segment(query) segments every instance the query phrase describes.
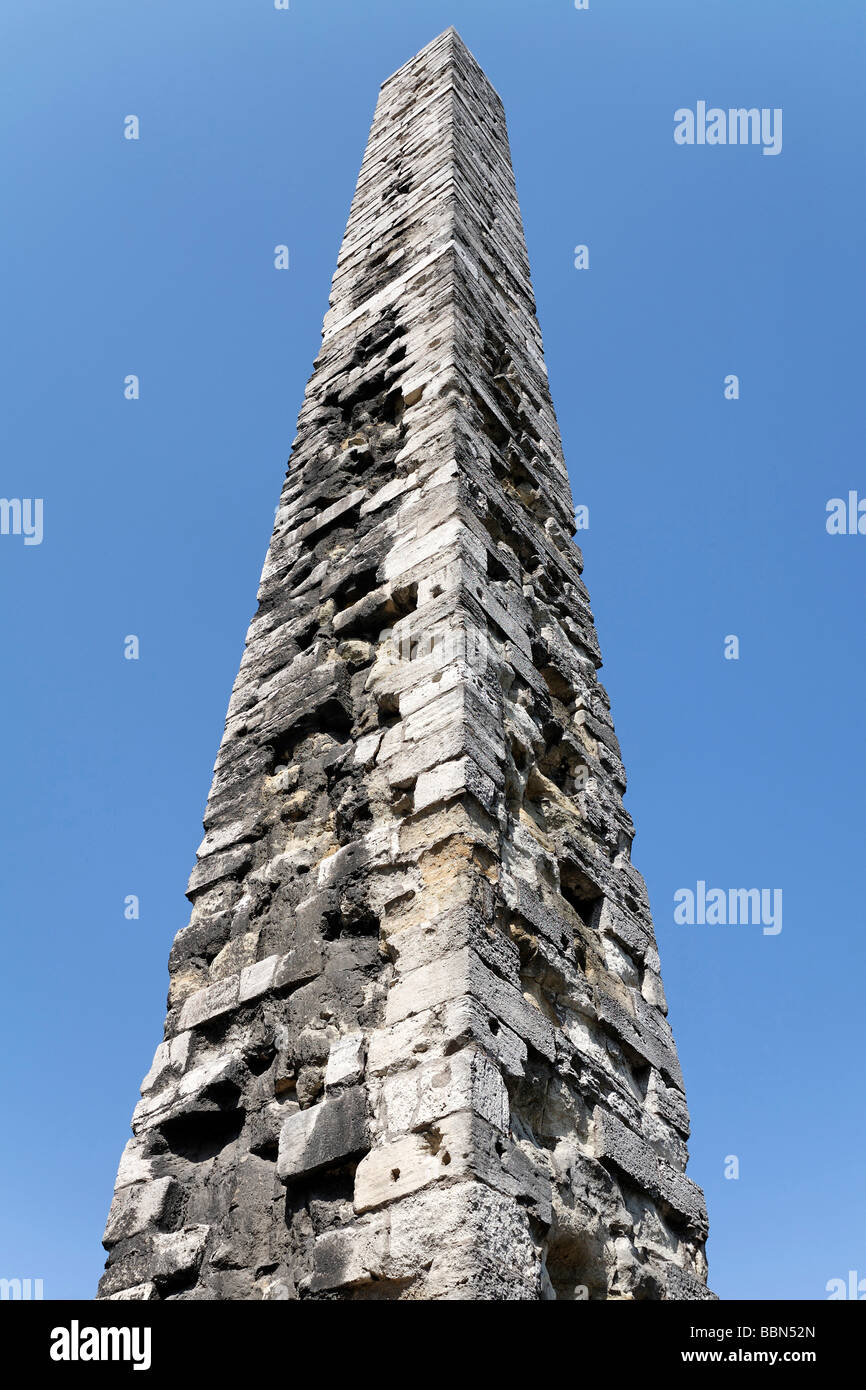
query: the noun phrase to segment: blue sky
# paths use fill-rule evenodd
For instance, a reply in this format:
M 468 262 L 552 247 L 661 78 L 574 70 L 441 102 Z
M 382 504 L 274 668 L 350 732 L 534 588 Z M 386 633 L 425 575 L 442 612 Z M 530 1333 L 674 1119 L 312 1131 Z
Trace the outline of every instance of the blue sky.
M 0 1155 L 0 1276 L 43 1278 L 46 1297 L 92 1297 L 102 1264 L 101 1233 L 138 1083 L 161 1036 L 170 941 L 188 917 L 185 897 L 212 767 L 380 81 L 453 22 L 504 98 L 553 392 L 577 502 L 590 507 L 590 529 L 580 536 L 638 833 L 633 856 L 648 882 L 693 1122 L 690 1174 L 708 1193 L 711 1285 L 722 1297 L 823 1299 L 827 1280 L 866 1270 L 863 1109 L 865 536 L 827 536 L 826 501 L 866 487 L 862 450 L 864 12 L 856 0 L 594 0 L 580 13 L 570 1 L 296 0 L 282 13 L 266 0 L 85 0 L 73 7 L 21 0 L 6 11 L 0 104 L 7 133 L 7 214 L 0 234 L 6 285 L 2 496 L 45 500 L 42 545 L 0 535 L 2 778 L 0 853 L 5 933 L 0 1009 L 5 1103 Z M 783 108 L 783 151 L 674 144 L 674 111 L 697 104 Z M 783 889 L 783 931 L 673 923 L 673 894 L 697 884 Z M 275 244 L 290 246 L 291 270 L 273 269 Z M 126 634 L 140 637 L 140 661 L 122 659 Z M 140 116 L 141 139 L 123 139 L 125 115 Z M 590 269 L 574 270 L 574 245 L 590 246 Z M 140 896 L 140 920 L 124 920 L 125 895 Z M 140 400 L 123 399 L 128 373 L 140 376 Z M 740 660 L 723 659 L 726 635 L 740 637 Z M 727 374 L 739 375 L 740 400 L 723 398 Z M 724 1179 L 726 1156 L 739 1157 L 740 1179 Z

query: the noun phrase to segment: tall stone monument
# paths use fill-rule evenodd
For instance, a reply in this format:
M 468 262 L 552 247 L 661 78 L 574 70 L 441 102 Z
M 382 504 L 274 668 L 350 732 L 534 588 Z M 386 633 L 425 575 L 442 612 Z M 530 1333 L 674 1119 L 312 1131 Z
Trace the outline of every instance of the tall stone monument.
M 688 1117 L 644 883 L 630 861 L 633 825 L 621 802 L 626 787 L 573 526 L 573 503 L 549 390 L 501 100 L 452 28 L 383 84 L 337 267 L 321 347 L 307 391 L 207 805 L 204 836 L 188 888 L 193 913 L 172 946 L 167 1024 L 134 1114 L 104 1238 L 109 1255 L 99 1297 L 121 1299 L 645 1300 L 707 1298 L 703 1194 L 686 1176 Z

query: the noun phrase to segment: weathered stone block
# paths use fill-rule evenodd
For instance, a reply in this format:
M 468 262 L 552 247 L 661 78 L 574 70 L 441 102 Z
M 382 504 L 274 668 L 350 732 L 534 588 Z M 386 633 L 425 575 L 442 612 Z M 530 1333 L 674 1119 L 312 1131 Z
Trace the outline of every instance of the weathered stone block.
M 361 1031 L 345 1035 L 332 1044 L 329 1053 L 324 1079 L 326 1093 L 357 1084 L 363 1078 L 365 1062 L 365 1036 Z
M 477 1114 L 468 1110 L 445 1117 L 421 1131 L 376 1148 L 363 1159 L 356 1170 L 354 1204 L 358 1214 L 382 1207 L 438 1182 L 452 1184 L 468 1177 L 476 1177 L 497 1190 L 516 1198 L 545 1224 L 551 1223 L 551 1183 L 546 1170 L 539 1171 L 511 1141 Z
M 198 1026 L 236 1007 L 238 1001 L 239 985 L 239 976 L 235 975 L 194 994 L 184 1003 L 180 1017 L 179 1031 L 184 1031 Z
M 177 1212 L 180 1206 L 181 1190 L 175 1179 L 170 1176 L 125 1186 L 117 1191 L 111 1206 L 102 1243 L 108 1248 L 125 1238 L 132 1236 L 151 1227 L 160 1227 L 169 1219 L 173 1208 Z
M 498 1068 L 485 1053 L 469 1048 L 450 1056 L 424 1063 L 412 1070 L 387 1076 L 383 1080 L 380 1095 L 379 1121 L 390 1137 L 394 1137 L 422 1128 L 458 1110 L 468 1109 L 485 1119 L 497 1130 L 507 1132 L 509 1121 L 509 1103 L 507 1089 Z
M 284 1181 L 346 1161 L 364 1151 L 369 1144 L 366 1101 L 362 1088 L 354 1087 L 334 1097 L 329 1097 L 308 1109 L 299 1111 L 284 1122 L 280 1135 L 277 1169 L 279 1177 Z
M 494 975 L 472 951 L 464 949 L 412 972 L 393 987 L 388 996 L 386 1022 L 393 1023 L 465 993 L 474 998 L 544 1056 L 553 1061 L 555 1054 L 554 1032 L 551 1025 L 534 1004 L 525 999 L 514 986 Z
M 489 1053 L 509 1077 L 523 1077 L 527 1053 L 526 1043 L 476 1001 L 466 996 L 462 996 L 410 1017 L 390 1027 L 376 1030 L 370 1037 L 368 1056 L 368 1072 L 374 1076 L 411 1067 L 429 1056 L 453 1053 L 471 1043 Z

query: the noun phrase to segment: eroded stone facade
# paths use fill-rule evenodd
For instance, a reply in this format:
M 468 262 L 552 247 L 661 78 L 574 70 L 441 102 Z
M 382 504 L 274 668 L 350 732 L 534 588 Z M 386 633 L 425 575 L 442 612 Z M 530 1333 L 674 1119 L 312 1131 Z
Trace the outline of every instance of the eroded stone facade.
M 207 806 L 204 837 L 189 884 L 192 918 L 173 943 L 166 1036 L 143 1083 L 104 1238 L 110 1255 L 99 1296 L 120 1299 L 634 1299 L 707 1298 L 703 1194 L 685 1175 L 688 1118 L 644 883 L 629 859 L 634 827 L 621 802 L 626 787 L 573 527 L 572 499 L 549 391 L 501 102 L 454 30 L 447 31 L 383 85 L 341 252 L 319 355 L 305 401 Z

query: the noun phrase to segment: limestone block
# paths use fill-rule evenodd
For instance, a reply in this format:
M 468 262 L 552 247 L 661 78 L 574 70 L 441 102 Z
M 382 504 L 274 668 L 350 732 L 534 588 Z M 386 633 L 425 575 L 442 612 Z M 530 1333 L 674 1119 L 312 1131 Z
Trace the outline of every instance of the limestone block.
M 676 1127 L 684 1137 L 688 1138 L 690 1131 L 690 1123 L 688 1111 L 684 1097 L 677 1089 L 665 1086 L 658 1072 L 654 1069 L 650 1074 L 647 1089 L 647 1103 L 650 1109 Z
M 324 967 L 324 955 L 320 942 L 312 941 L 281 956 L 275 967 L 272 985 L 274 991 L 284 990 L 314 979 Z
M 377 1030 L 371 1034 L 368 1053 L 368 1072 L 373 1076 L 414 1066 L 431 1055 L 442 1056 L 472 1042 L 487 1052 L 510 1077 L 518 1078 L 524 1076 L 527 1048 L 523 1041 L 473 999 L 462 996 L 408 1018 L 390 1027 Z
M 472 951 L 465 949 L 416 970 L 397 982 L 389 992 L 386 1010 L 386 1022 L 393 1023 L 464 993 L 469 994 L 549 1060 L 553 1060 L 556 1050 L 552 1026 L 534 1005 L 526 1000 L 516 987 L 494 975 Z
M 331 1045 L 325 1072 L 324 1083 L 326 1092 L 328 1093 L 356 1084 L 363 1078 L 365 1062 L 365 1035 L 361 1032 L 354 1032 L 343 1036 Z
M 526 1213 L 509 1197 L 473 1180 L 450 1188 L 433 1187 L 395 1204 L 390 1215 L 390 1245 L 387 1269 L 392 1279 L 426 1270 L 422 1295 L 427 1299 L 467 1299 L 489 1301 L 520 1301 L 538 1298 L 540 1279 L 540 1251 L 533 1243 Z
M 718 1301 L 717 1296 L 708 1289 L 705 1283 L 689 1272 L 675 1264 L 671 1263 L 665 1265 L 664 1272 L 667 1285 L 667 1297 L 671 1300 L 709 1301 Z
M 359 767 L 370 767 L 375 760 L 383 736 L 381 732 L 376 732 L 359 738 L 355 746 L 354 761 Z
M 354 1087 L 321 1101 L 308 1109 L 299 1111 L 285 1119 L 280 1135 L 277 1169 L 279 1177 L 284 1181 L 334 1165 L 364 1151 L 368 1145 L 366 1101 L 362 1087 Z
M 134 1111 L 132 1123 L 134 1134 L 160 1124 L 177 1115 L 199 1109 L 211 1109 L 216 1107 L 202 1103 L 202 1098 L 210 1088 L 235 1079 L 245 1071 L 239 1050 L 232 1050 L 206 1057 L 176 1081 L 159 1091 L 151 1094 L 141 1100 Z
M 201 1262 L 210 1231 L 209 1226 L 200 1224 L 191 1226 L 175 1233 L 158 1234 L 153 1237 L 153 1276 L 157 1283 L 162 1279 L 172 1279 L 197 1269 Z
M 238 1003 L 242 1004 L 260 996 L 268 991 L 273 987 L 277 969 L 283 959 L 277 954 L 273 954 L 261 960 L 244 968 L 240 973 L 238 997 Z
M 388 1265 L 389 1232 L 386 1221 L 375 1220 L 362 1223 L 356 1222 L 346 1229 L 330 1231 L 318 1237 L 315 1242 L 312 1272 L 301 1281 L 301 1291 L 313 1295 L 326 1291 L 362 1285 L 385 1278 Z
M 599 989 L 595 993 L 599 1017 L 617 1037 L 659 1069 L 679 1088 L 683 1089 L 682 1075 L 677 1055 L 665 1039 L 650 1031 L 645 1018 L 640 1020 L 628 1013 L 623 1006 Z
M 115 1185 L 115 1191 L 131 1184 L 145 1181 L 152 1175 L 152 1163 L 145 1155 L 146 1144 L 142 1138 L 135 1136 L 127 1142 L 123 1151 L 119 1165 Z
M 520 986 L 520 960 L 518 948 L 500 928 L 489 923 L 474 906 L 467 905 L 448 908 L 390 935 L 388 941 L 399 975 L 403 976 L 468 947 L 495 973 L 516 987 Z
M 223 878 L 234 877 L 252 862 L 252 845 L 243 844 L 219 853 L 213 853 L 200 860 L 192 872 L 188 882 L 187 893 L 192 894 Z
M 472 1047 L 450 1056 L 432 1060 L 408 1071 L 387 1075 L 382 1082 L 379 1104 L 379 1124 L 384 1125 L 389 1136 L 396 1137 L 426 1126 L 458 1110 L 469 1109 L 489 1122 L 495 1129 L 506 1132 L 509 1124 L 509 1103 L 507 1090 L 499 1069 L 486 1054 Z
M 141 1083 L 141 1094 L 144 1095 L 155 1088 L 157 1082 L 166 1070 L 181 1071 L 187 1064 L 192 1036 L 191 1030 L 177 1034 L 172 1038 L 159 1044 L 149 1071 Z
M 421 1132 L 408 1135 L 372 1150 L 359 1164 L 355 1177 L 354 1208 L 359 1213 L 382 1207 L 438 1182 L 455 1183 L 472 1175 L 498 1190 L 517 1198 L 546 1225 L 552 1221 L 550 1179 L 545 1171 L 539 1172 L 513 1142 L 472 1111 L 464 1111 L 444 1118 Z
M 208 988 L 198 991 L 187 999 L 181 1011 L 179 1028 L 181 1032 L 198 1026 L 236 1007 L 238 1001 L 239 985 L 239 976 L 234 975 Z
M 656 1200 L 662 1201 L 689 1224 L 699 1231 L 706 1232 L 706 1208 L 701 1190 L 684 1175 L 662 1161 L 642 1138 L 611 1113 L 597 1107 L 593 1117 L 596 1127 L 596 1150 L 598 1157 L 613 1163 L 629 1178 Z
M 116 1193 L 111 1205 L 102 1243 L 108 1248 L 123 1239 L 145 1230 L 150 1226 L 160 1226 L 174 1207 L 178 1206 L 181 1193 L 179 1185 L 172 1176 L 126 1186 Z
M 441 765 L 420 775 L 415 786 L 414 799 L 414 808 L 416 812 L 423 810 L 432 805 L 468 793 L 488 809 L 493 806 L 496 788 L 492 780 L 482 772 L 470 758 L 461 758 Z

